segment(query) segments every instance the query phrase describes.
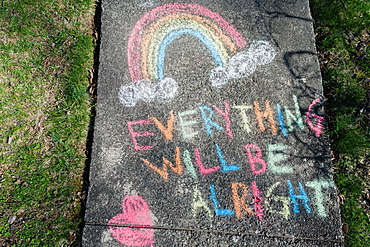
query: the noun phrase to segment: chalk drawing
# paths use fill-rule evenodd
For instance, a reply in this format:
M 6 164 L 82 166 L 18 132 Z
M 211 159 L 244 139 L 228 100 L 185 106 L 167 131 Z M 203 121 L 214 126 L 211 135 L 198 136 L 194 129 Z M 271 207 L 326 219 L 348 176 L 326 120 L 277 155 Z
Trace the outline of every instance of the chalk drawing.
M 152 116 L 148 119 L 135 121 L 128 121 L 127 123 L 133 146 L 136 151 L 148 151 L 154 149 L 154 146 L 148 145 L 149 141 L 158 138 L 164 138 L 166 142 L 172 142 L 176 133 L 180 134 L 179 138 L 186 140 L 197 136 L 201 136 L 202 132 L 215 139 L 220 138 L 219 133 L 224 133 L 228 138 L 233 139 L 235 135 L 239 136 L 247 133 L 251 133 L 252 122 L 258 122 L 254 126 L 254 131 L 266 135 L 266 130 L 270 127 L 272 135 L 277 135 L 279 126 L 281 131 L 282 136 L 287 137 L 290 131 L 303 131 L 305 125 L 314 131 L 313 133 L 317 138 L 322 132 L 324 118 L 313 113 L 313 108 L 320 99 L 316 99 L 309 105 L 306 117 L 306 123 L 304 124 L 304 118 L 301 117 L 299 104 L 295 106 L 296 110 L 295 115 L 290 111 L 288 107 L 282 108 L 280 104 L 276 104 L 276 111 L 270 107 L 270 101 L 266 100 L 264 106 L 260 107 L 260 105 L 256 100 L 253 105 L 245 105 L 231 106 L 228 101 L 224 101 L 224 109 L 219 108 L 215 105 L 212 106 L 202 105 L 194 109 L 182 111 L 176 114 L 173 110 L 170 110 L 167 124 Z M 137 131 L 141 129 L 145 130 L 154 128 L 144 125 L 155 125 L 161 134 L 156 134 L 150 131 Z M 235 122 L 246 131 L 238 131 L 232 132 L 234 127 L 233 122 Z M 272 165 L 270 170 L 276 173 L 280 173 Z M 252 115 L 248 117 L 247 113 Z M 254 121 L 251 117 L 255 117 Z M 288 125 L 284 124 L 288 121 Z M 275 121 L 279 121 L 279 124 Z
M 210 196 L 213 203 L 214 208 L 216 215 L 229 216 L 230 216 L 234 215 L 234 211 L 230 209 L 225 209 L 220 207 L 218 198 L 217 197 L 216 193 L 215 186 L 211 184 L 210 187 Z
M 155 134 L 151 132 L 147 131 L 143 132 L 138 132 L 134 131 L 133 127 L 131 126 L 136 125 L 146 125 L 151 124 L 151 121 L 149 120 L 140 120 L 138 121 L 131 121 L 127 122 L 129 133 L 131 134 L 131 138 L 134 145 L 134 149 L 138 151 L 145 151 L 153 149 L 153 146 L 139 146 L 136 138 L 139 137 L 154 136 Z
M 192 205 L 192 209 L 193 217 L 195 217 L 202 208 L 207 214 L 210 219 L 211 217 L 212 219 L 213 215 L 205 200 L 204 200 L 202 195 L 197 185 L 194 189 Z
M 170 111 L 170 118 L 167 122 L 167 128 L 156 118 L 155 117 L 151 117 L 151 118 L 154 123 L 160 130 L 163 134 L 166 140 L 168 141 L 172 141 L 173 135 L 174 126 L 175 118 L 173 111 Z
M 276 105 L 278 118 L 279 122 L 279 125 L 281 132 L 282 133 L 284 137 L 288 137 L 288 132 L 286 128 L 286 126 L 284 122 L 284 118 L 281 106 L 279 105 L 281 104 L 278 104 Z
M 284 151 L 288 148 L 288 146 L 283 144 L 270 144 L 268 145 L 267 156 L 267 162 L 269 165 L 269 170 L 274 173 L 293 173 L 293 168 L 289 166 L 285 165 L 286 166 L 282 165 L 279 166 L 276 164 L 287 160 L 287 156 Z
M 334 187 L 334 185 L 332 181 L 326 180 L 313 180 L 315 181 L 310 181 L 305 183 L 306 186 L 314 189 L 315 191 L 314 197 L 315 199 L 315 204 L 317 208 L 318 214 L 318 215 L 322 217 L 326 217 L 327 215 L 324 205 L 323 206 L 324 200 L 324 196 L 323 189 L 327 189 L 330 187 Z
M 301 194 L 295 194 L 295 192 L 292 184 L 290 180 L 287 180 L 289 188 L 289 195 L 291 202 L 293 205 L 293 212 L 296 213 L 300 213 L 299 208 L 299 202 L 296 200 L 303 200 L 303 204 L 305 209 L 307 213 L 311 213 L 311 209 L 308 203 L 310 200 L 305 191 L 302 184 L 299 182 L 298 181 L 299 189 L 299 193 Z
M 225 110 L 223 111 L 217 107 L 218 106 L 213 105 L 214 109 L 221 115 L 223 116 L 225 123 L 225 130 L 226 134 L 231 138 L 229 139 L 233 139 L 233 133 L 231 127 L 230 110 L 229 102 L 225 101 L 224 103 L 225 107 Z
M 157 7 L 147 13 L 137 22 L 130 35 L 128 43 L 128 48 L 127 52 L 129 69 L 132 81 L 135 82 L 145 79 L 156 79 L 154 78 L 145 78 L 142 71 L 150 71 L 152 68 L 147 68 L 149 57 L 142 57 L 143 52 L 144 53 L 151 56 L 152 63 L 157 63 L 159 56 L 158 50 L 154 55 L 151 51 L 150 53 L 148 45 L 151 43 L 158 45 L 162 45 L 163 42 L 158 42 L 158 36 L 160 36 L 151 30 L 167 32 L 163 37 L 167 37 L 173 30 L 165 28 L 174 24 L 177 24 L 176 19 L 183 18 L 185 17 L 180 14 L 188 14 L 187 18 L 193 20 L 201 27 L 208 31 L 202 31 L 201 34 L 212 33 L 220 39 L 220 43 L 227 47 L 226 41 L 222 38 L 221 34 L 228 37 L 232 40 L 236 47 L 241 50 L 246 44 L 246 40 L 233 26 L 217 13 L 206 8 L 195 4 L 179 3 L 172 3 Z M 208 24 L 201 21 L 198 17 L 210 20 L 222 32 L 217 31 Z M 143 40 L 150 40 L 149 44 L 142 46 Z M 219 47 L 214 49 L 222 50 Z M 142 66 L 144 64 L 147 66 Z
M 121 86 L 118 96 L 120 101 L 124 106 L 131 107 L 135 106 L 139 100 L 146 102 L 151 102 L 156 99 L 160 102 L 168 102 L 178 94 L 178 84 L 174 79 L 170 78 L 164 78 L 156 84 L 151 82 L 150 80 L 142 80 L 137 82 L 133 84 L 125 85 Z
M 203 224 L 206 217 L 216 228 L 219 222 L 214 222 L 220 217 L 234 217 L 231 221 L 250 224 L 245 218 L 253 218 L 263 224 L 276 218 L 270 214 L 276 214 L 282 220 L 299 219 L 296 214 L 316 214 L 318 219 L 328 216 L 328 204 L 327 192 L 334 186 L 333 182 L 326 180 L 300 181 L 305 174 L 292 174 L 313 160 L 301 163 L 297 151 L 306 157 L 304 144 L 293 142 L 298 147 L 291 147 L 285 143 L 294 138 L 293 132 L 301 131 L 299 137 L 305 134 L 304 128 L 312 130 L 312 134 L 319 138 L 322 134 L 324 117 L 317 115 L 316 109 L 320 106 L 320 98 L 315 99 L 309 104 L 305 117 L 301 112 L 300 100 L 293 94 L 290 107 L 274 102 L 284 96 L 261 100 L 261 95 L 245 95 L 251 102 L 242 103 L 243 97 L 239 97 L 233 106 L 226 98 L 219 106 L 222 97 L 210 97 L 214 102 L 187 104 L 180 104 L 181 112 L 177 112 L 169 106 L 154 108 L 158 109 L 167 109 L 166 116 L 156 117 L 146 111 L 142 113 L 147 119 L 127 122 L 128 130 L 132 143 L 131 149 L 135 154 L 141 165 L 147 169 L 144 174 L 149 177 L 151 183 L 157 179 L 161 180 L 157 187 L 158 200 L 172 200 L 163 215 L 175 213 L 194 217 L 192 222 Z M 138 104 L 157 104 L 168 103 L 182 93 L 181 88 L 181 74 L 176 80 L 166 75 L 166 59 L 170 49 L 176 48 L 176 41 L 184 36 L 196 39 L 207 49 L 212 64 L 208 70 L 208 86 L 221 89 L 238 80 L 249 77 L 259 69 L 273 62 L 278 52 L 267 40 L 246 41 L 242 34 L 219 14 L 197 4 L 179 3 L 170 3 L 148 10 L 135 25 L 129 36 L 127 50 L 127 58 L 130 77 L 129 83 L 121 86 L 118 93 L 119 102 L 126 107 L 134 107 Z M 127 196 L 122 200 L 122 212 L 113 217 L 109 222 L 109 236 L 103 235 L 106 242 L 112 237 L 125 246 L 154 246 L 154 218 L 146 201 L 130 188 L 134 185 L 128 184 L 124 192 Z M 135 0 L 138 7 L 152 8 L 158 4 L 159 0 Z M 141 183 L 143 191 L 148 178 L 144 176 L 142 184 L 137 178 L 134 183 Z M 176 180 L 175 194 L 169 191 Z M 182 207 L 189 212 L 176 212 Z M 227 187 L 229 185 L 229 197 L 225 197 Z M 129 225 L 141 225 L 144 227 L 129 227 Z M 254 140 L 258 144 L 252 144 L 247 140 Z M 177 201 L 181 201 L 181 205 L 174 205 Z M 279 137 L 285 141 L 278 143 Z M 193 191 L 188 190 L 190 183 Z M 192 109 L 183 109 L 188 105 Z M 261 138 L 254 139 L 260 133 Z M 288 180 L 290 174 L 294 180 Z M 165 226 L 165 219 L 160 219 Z M 216 93 L 222 90 L 211 90 Z M 214 144 L 214 150 L 209 147 Z M 165 148 L 157 152 L 160 147 Z
M 246 40 L 233 26 L 217 13 L 196 4 L 172 3 L 157 7 L 148 12 L 137 22 L 130 35 L 127 49 L 128 65 L 132 83 L 121 86 L 119 93 L 119 100 L 125 107 L 134 107 L 140 99 L 145 102 L 152 102 L 156 100 L 165 103 L 176 97 L 178 93 L 178 84 L 173 78 L 165 77 L 164 71 L 166 52 L 169 45 L 183 35 L 191 35 L 202 42 L 210 52 L 216 67 L 211 69 L 209 75 L 211 86 L 221 88 L 227 85 L 230 79 L 239 79 L 251 75 L 259 65 L 266 65 L 274 59 L 276 52 L 268 41 L 255 41 L 250 44 L 247 51 L 242 51 L 246 46 Z M 139 1 L 141 5 L 146 6 L 154 1 Z
M 146 227 L 138 227 L 134 228 L 119 226 L 110 226 L 109 229 L 110 233 L 116 240 L 122 244 L 130 246 L 140 247 L 144 246 L 148 246 L 154 247 L 154 229 L 150 228 L 154 223 L 150 215 L 151 213 L 148 205 L 145 200 L 141 197 L 136 195 L 131 195 L 124 198 L 122 202 L 122 213 L 118 214 L 108 221 L 109 224 L 134 225 L 141 225 Z
M 184 168 L 182 164 L 180 150 L 180 148 L 176 146 L 175 151 L 174 160 L 174 164 L 164 157 L 162 157 L 163 161 L 163 163 L 162 167 L 159 167 L 153 164 L 148 160 L 146 159 L 142 159 L 145 165 L 146 165 L 153 170 L 159 174 L 164 180 L 168 180 L 169 179 L 168 168 L 169 166 L 173 172 L 180 176 L 183 174 Z
M 212 70 L 210 74 L 210 79 L 212 86 L 217 88 L 221 88 L 228 84 L 228 79 L 240 79 L 249 76 L 254 73 L 258 65 L 265 65 L 271 62 L 277 54 L 272 46 L 266 41 L 261 40 L 259 41 L 253 41 L 250 45 L 247 51 L 243 51 L 238 53 L 230 58 L 228 64 L 225 65 L 225 67 L 218 67 Z
M 290 214 L 289 206 L 290 202 L 290 198 L 285 196 L 278 196 L 273 195 L 273 191 L 281 184 L 280 182 L 276 182 L 266 190 L 266 198 L 269 200 L 266 200 L 266 204 L 269 209 L 269 212 L 272 213 L 277 213 L 283 215 L 284 219 L 288 219 Z M 272 205 L 271 201 L 278 202 L 280 202 L 277 204 L 281 205 L 282 204 L 281 210 L 273 209 L 271 203 Z
M 277 134 L 277 129 L 275 120 L 274 116 L 274 112 L 271 109 L 269 100 L 266 100 L 265 103 L 265 110 L 263 113 L 260 109 L 259 103 L 256 101 L 254 104 L 256 118 L 258 122 L 258 126 L 261 132 L 265 132 L 266 128 L 264 124 L 264 118 L 267 118 L 269 125 L 270 125 L 272 134 L 275 135 Z
M 267 166 L 266 162 L 262 159 L 261 160 L 262 155 L 262 151 L 261 150 L 257 145 L 253 144 L 248 144 L 244 146 L 248 156 L 248 160 L 250 165 L 251 171 L 252 171 L 254 175 L 258 175 L 263 174 L 266 170 Z M 260 168 L 258 170 L 256 164 L 260 164 Z
M 319 116 L 315 113 L 313 111 L 314 106 L 322 100 L 320 98 L 316 98 L 310 105 L 307 112 L 306 113 L 306 120 L 310 128 L 315 132 L 315 136 L 319 138 L 322 133 L 323 126 L 322 122 L 324 121 L 324 117 L 320 116 Z M 314 118 L 316 118 L 316 127 L 314 124 L 311 119 L 311 117 Z
M 294 106 L 295 110 L 295 115 L 292 113 L 291 112 L 287 106 L 285 108 L 285 113 L 287 121 L 288 128 L 290 132 L 294 130 L 293 124 L 295 124 L 301 131 L 304 127 L 304 126 L 300 110 L 297 96 L 293 95 Z
M 137 92 L 136 87 L 134 84 L 129 84 L 131 85 L 125 85 L 120 88 L 118 96 L 119 96 L 119 101 L 125 106 L 130 107 L 134 107 L 138 101 L 139 100 L 138 95 L 139 93 Z
M 163 60 L 167 49 L 159 49 L 164 48 L 170 44 L 173 40 L 170 43 L 168 37 L 173 37 L 176 33 L 179 34 L 187 29 L 187 33 L 199 39 L 205 46 L 209 48 L 212 53 L 214 60 L 217 64 L 226 63 L 229 56 L 227 49 L 235 53 L 237 49 L 231 39 L 226 35 L 223 32 L 214 22 L 206 18 L 197 15 L 193 15 L 185 13 L 175 13 L 166 16 L 153 23 L 146 31 L 143 36 L 144 39 L 141 47 L 143 64 L 142 71 L 144 77 L 148 77 L 156 78 L 161 70 L 163 71 L 162 68 L 158 67 L 158 62 Z M 154 55 L 159 53 L 159 60 Z M 154 40 L 156 42 L 150 42 Z
M 178 84 L 174 79 L 170 78 L 164 78 L 157 84 L 156 91 L 154 97 L 158 99 L 158 101 L 165 102 L 167 102 L 174 98 L 178 93 Z
M 210 73 L 209 78 L 210 76 L 211 85 L 216 88 L 221 88 L 225 86 L 229 83 L 229 79 L 228 72 L 227 68 L 219 66 L 211 70 Z
M 195 118 L 193 117 L 185 117 L 197 114 L 197 111 L 195 110 L 186 110 L 188 111 L 179 112 L 178 114 L 179 120 L 179 124 L 181 127 L 181 129 L 182 135 L 184 139 L 188 139 L 198 135 L 199 132 L 197 131 L 193 131 L 193 129 L 191 126 L 195 125 L 199 122 L 192 120 Z M 187 119 L 193 119 L 191 120 L 185 120 Z
M 256 65 L 266 65 L 273 61 L 277 53 L 275 52 L 274 48 L 270 45 L 268 41 L 265 41 L 261 40 L 259 41 L 253 41 L 250 45 L 248 51 L 253 56 L 251 56 L 254 61 L 255 61 Z
M 302 116 L 300 110 L 297 96 L 293 95 L 294 106 L 295 110 L 295 116 L 286 105 L 284 109 L 285 111 L 286 120 L 287 124 L 285 124 L 284 119 L 282 108 L 279 103 L 275 106 L 277 106 L 277 113 L 279 122 L 279 126 L 282 133 L 284 137 L 288 137 L 288 129 L 290 133 L 291 132 L 294 131 L 294 123 L 298 128 L 299 130 L 303 130 L 304 126 Z
M 199 109 L 201 112 L 202 118 L 204 122 L 204 125 L 207 131 L 209 136 L 212 136 L 213 134 L 213 128 L 215 128 L 218 130 L 224 130 L 224 128 L 220 126 L 220 125 L 213 121 L 212 122 L 212 118 L 215 114 L 213 110 L 210 107 L 206 106 L 200 106 Z
M 232 106 L 232 108 L 237 109 L 239 110 L 239 114 L 242 121 L 242 123 L 241 125 L 246 132 L 249 133 L 252 131 L 251 128 L 251 121 L 247 114 L 247 111 L 253 109 L 253 106 L 249 105 L 248 106 L 244 105 L 239 105 L 237 106 Z
M 254 213 L 248 204 L 248 201 L 251 201 L 251 198 L 248 193 L 248 188 L 249 187 L 244 184 L 240 183 L 233 183 L 231 184 L 232 190 L 232 197 L 234 204 L 234 210 L 236 215 L 238 219 L 242 218 L 245 215 L 249 215 Z M 241 192 L 241 193 L 238 192 L 242 191 Z
M 263 221 L 264 219 L 264 206 L 263 208 L 264 201 L 261 195 L 259 188 L 257 187 L 257 183 L 256 181 L 252 181 L 251 184 L 252 193 L 254 197 L 253 201 L 254 205 L 255 212 L 258 219 L 258 220 Z
M 199 170 L 203 177 L 204 176 L 210 174 L 217 171 L 221 169 L 221 167 L 220 166 L 216 166 L 208 168 L 206 168 L 202 161 L 200 153 L 198 148 L 194 148 L 194 152 L 195 160 L 198 166 Z
M 221 164 L 221 171 L 223 172 L 227 172 L 232 171 L 239 170 L 241 169 L 239 165 L 227 165 L 227 161 L 225 159 L 222 151 L 219 145 L 217 144 L 215 144 L 216 150 L 219 160 L 219 161 Z
M 257 66 L 256 65 L 255 61 L 253 59 L 253 54 L 249 52 L 244 51 L 237 54 L 230 59 L 228 64 L 226 68 L 227 68 L 228 78 L 231 79 L 240 79 L 244 77 L 246 77 L 250 75 L 255 71 Z
M 195 168 L 191 160 L 191 154 L 189 150 L 185 150 L 183 153 L 183 160 L 185 165 L 188 172 L 194 179 L 198 179 Z
M 224 64 L 214 45 L 209 40 L 206 36 L 201 33 L 190 28 L 185 28 L 171 33 L 167 36 L 163 42 L 163 43 L 160 48 L 158 62 L 158 78 L 161 80 L 164 76 L 164 62 L 166 54 L 166 50 L 169 45 L 175 40 L 179 37 L 185 34 L 188 34 L 193 36 L 199 39 L 210 51 L 212 55 L 214 61 L 218 66 L 222 66 Z

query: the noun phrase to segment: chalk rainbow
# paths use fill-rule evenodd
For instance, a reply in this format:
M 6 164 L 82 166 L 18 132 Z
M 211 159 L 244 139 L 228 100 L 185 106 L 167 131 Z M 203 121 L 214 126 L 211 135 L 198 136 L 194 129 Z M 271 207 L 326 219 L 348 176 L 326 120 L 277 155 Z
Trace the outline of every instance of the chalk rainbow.
M 191 35 L 199 39 L 211 52 L 213 61 L 219 66 L 226 66 L 231 56 L 242 50 L 246 45 L 246 40 L 233 26 L 217 13 L 213 12 L 206 8 L 195 4 L 179 3 L 172 3 L 157 7 L 148 12 L 137 22 L 130 35 L 128 43 L 128 49 L 127 53 L 129 70 L 132 81 L 137 82 L 143 80 L 158 80 L 160 81 L 164 79 L 164 63 L 166 54 L 166 50 L 172 42 L 182 35 L 186 34 Z

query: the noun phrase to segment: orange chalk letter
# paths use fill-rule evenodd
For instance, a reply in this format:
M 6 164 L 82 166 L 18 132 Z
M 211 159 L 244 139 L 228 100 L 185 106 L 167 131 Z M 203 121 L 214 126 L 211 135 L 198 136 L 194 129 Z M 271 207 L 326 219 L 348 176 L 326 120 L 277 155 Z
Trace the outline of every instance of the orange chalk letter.
M 180 148 L 178 147 L 176 147 L 174 161 L 175 159 L 175 165 L 167 159 L 164 157 L 162 157 L 163 161 L 163 163 L 162 167 L 159 167 L 154 165 L 149 161 L 146 159 L 142 159 L 143 162 L 150 168 L 159 174 L 164 180 L 168 180 L 168 167 L 167 169 L 168 165 L 171 169 L 173 171 L 178 175 L 182 175 L 184 169 L 181 161 Z
M 266 100 L 265 105 L 265 111 L 263 112 L 261 112 L 260 107 L 258 102 L 254 102 L 254 105 L 256 118 L 258 122 L 258 126 L 261 132 L 263 132 L 267 129 L 266 128 L 264 124 L 264 118 L 268 118 L 267 119 L 271 128 L 272 134 L 275 135 L 277 134 L 277 129 L 275 120 L 274 113 L 271 109 L 270 105 L 270 101 Z
M 151 117 L 151 119 L 157 127 L 163 134 L 166 140 L 171 141 L 172 141 L 173 135 L 174 126 L 175 118 L 173 111 L 170 111 L 169 116 L 170 114 L 170 118 L 167 121 L 167 128 L 156 118 L 155 117 Z
M 232 197 L 234 204 L 234 210 L 236 215 L 238 219 L 242 218 L 244 215 L 248 215 L 253 214 L 253 210 L 248 206 L 248 202 L 246 201 L 251 201 L 251 197 L 248 194 L 248 186 L 242 183 L 233 183 L 231 184 L 232 190 Z M 241 195 L 239 195 L 239 191 L 241 191 Z

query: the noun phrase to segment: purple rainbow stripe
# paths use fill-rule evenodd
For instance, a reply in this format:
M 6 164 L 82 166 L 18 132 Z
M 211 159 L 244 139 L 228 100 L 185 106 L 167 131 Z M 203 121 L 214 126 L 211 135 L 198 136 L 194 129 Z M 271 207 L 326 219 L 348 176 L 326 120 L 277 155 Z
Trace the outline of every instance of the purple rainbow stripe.
M 171 4 L 167 4 L 153 9 L 147 13 L 137 22 L 130 35 L 128 43 L 128 51 L 127 51 L 129 71 L 133 82 L 139 81 L 143 79 L 143 75 L 141 69 L 142 64 L 141 61 L 141 55 L 140 51 L 142 35 L 149 24 L 158 19 L 167 15 L 175 13 L 187 13 L 197 15 L 204 16 L 210 19 L 220 27 L 226 34 L 232 38 L 236 46 L 240 50 L 246 46 L 246 40 L 233 26 L 217 13 L 196 4 L 176 3 Z

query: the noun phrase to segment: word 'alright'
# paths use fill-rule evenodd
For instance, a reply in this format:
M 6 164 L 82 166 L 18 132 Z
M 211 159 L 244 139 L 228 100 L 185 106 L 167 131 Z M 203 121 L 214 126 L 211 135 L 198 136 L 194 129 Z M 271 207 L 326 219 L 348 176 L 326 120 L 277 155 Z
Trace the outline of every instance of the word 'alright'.
M 256 181 L 251 181 L 250 186 L 244 183 L 238 182 L 231 183 L 231 197 L 233 208 L 225 208 L 220 202 L 218 193 L 215 185 L 211 184 L 209 188 L 209 201 L 204 196 L 196 185 L 193 190 L 192 213 L 194 218 L 199 213 L 203 211 L 210 219 L 214 216 L 234 216 L 239 219 L 246 216 L 255 215 L 259 221 L 264 221 L 265 212 L 282 215 L 285 219 L 289 219 L 291 213 L 298 214 L 303 210 L 310 215 L 314 211 L 319 217 L 326 217 L 327 213 L 324 204 L 324 198 L 328 189 L 335 186 L 333 183 L 327 180 L 319 180 L 309 181 L 303 184 L 299 181 L 296 189 L 290 179 L 285 182 L 287 183 L 277 182 L 266 188 L 264 196 L 258 187 Z M 286 189 L 286 194 L 274 195 L 275 191 L 282 186 Z M 312 204 L 309 195 L 313 195 L 314 200 Z M 210 209 L 209 204 L 213 206 L 213 210 Z M 307 188 L 310 191 L 306 192 Z M 312 209 L 314 205 L 315 210 Z

